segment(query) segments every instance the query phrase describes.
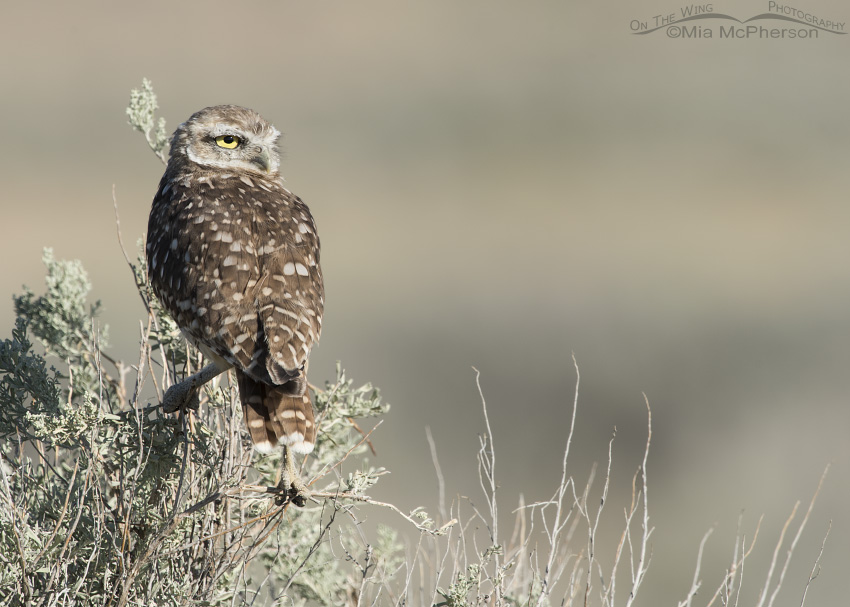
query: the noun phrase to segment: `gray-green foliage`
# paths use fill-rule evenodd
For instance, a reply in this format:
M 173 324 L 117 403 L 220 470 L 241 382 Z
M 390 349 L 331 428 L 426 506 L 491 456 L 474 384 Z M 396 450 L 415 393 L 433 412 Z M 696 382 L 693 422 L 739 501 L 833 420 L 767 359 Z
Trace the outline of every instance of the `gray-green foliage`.
M 128 107 L 126 109 L 129 123 L 134 129 L 143 133 L 149 145 L 156 155 L 164 161 L 167 157 L 168 137 L 164 118 L 155 119 L 155 113 L 158 108 L 157 97 L 149 80 L 143 79 L 141 88 L 132 90 Z
M 351 573 L 352 563 L 368 549 L 373 569 L 385 560 L 397 567 L 399 545 L 394 535 L 384 533 L 374 547 L 365 545 L 349 522 L 348 508 L 337 500 L 318 500 L 302 509 L 278 505 L 265 487 L 274 485 L 280 456 L 255 458 L 245 433 L 236 389 L 225 379 L 205 388 L 198 412 L 164 415 L 158 405 L 163 389 L 202 363 L 200 356 L 177 337 L 176 328 L 150 296 L 139 267 L 133 267 L 140 294 L 149 311 L 140 359 L 134 367 L 111 361 L 102 351 L 105 343 L 93 320 L 99 309 L 87 303 L 90 285 L 80 263 L 56 261 L 46 250 L 47 290 L 39 297 L 29 290 L 15 300 L 18 319 L 10 337 L 0 344 L 0 595 L 10 605 L 142 605 L 247 604 L 305 604 L 342 605 L 359 592 L 360 582 Z M 370 385 L 355 387 L 339 367 L 336 376 L 315 398 L 320 431 L 316 452 L 303 463 L 302 476 L 323 491 L 361 491 L 375 482 L 381 471 L 354 472 L 361 484 L 351 487 L 337 465 L 345 458 L 348 467 L 368 448 L 355 419 L 381 416 L 388 408 Z
M 5 437 L 19 433 L 26 438 L 31 436 L 26 426 L 18 427 L 16 422 L 25 418 L 28 413 L 51 412 L 58 411 L 61 397 L 60 383 L 56 376 L 56 369 L 48 368 L 44 358 L 33 351 L 33 347 L 28 335 L 27 319 L 18 317 L 11 338 L 0 343 L 0 433 Z
M 99 313 L 101 305 L 99 301 L 92 305 L 88 304 L 87 299 L 91 287 L 87 274 L 79 261 L 56 261 L 50 248 L 44 250 L 43 261 L 47 270 L 46 282 L 47 292 L 38 297 L 25 286 L 23 295 L 14 297 L 15 310 L 18 316 L 26 318 L 34 335 L 39 338 L 49 355 L 54 355 L 63 360 L 74 358 L 84 358 L 86 353 L 102 347 L 106 341 L 102 331 L 93 334 L 92 323 Z

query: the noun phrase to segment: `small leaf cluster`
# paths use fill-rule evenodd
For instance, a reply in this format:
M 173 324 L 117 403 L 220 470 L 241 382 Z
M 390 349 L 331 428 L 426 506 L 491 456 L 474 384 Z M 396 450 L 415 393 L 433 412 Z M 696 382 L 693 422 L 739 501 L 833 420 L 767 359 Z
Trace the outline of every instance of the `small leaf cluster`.
M 168 137 L 164 118 L 155 119 L 155 113 L 159 106 L 156 95 L 153 90 L 152 83 L 147 79 L 143 79 L 141 88 L 132 90 L 128 107 L 125 109 L 129 124 L 144 135 L 150 147 L 161 160 L 165 161 L 167 157 Z

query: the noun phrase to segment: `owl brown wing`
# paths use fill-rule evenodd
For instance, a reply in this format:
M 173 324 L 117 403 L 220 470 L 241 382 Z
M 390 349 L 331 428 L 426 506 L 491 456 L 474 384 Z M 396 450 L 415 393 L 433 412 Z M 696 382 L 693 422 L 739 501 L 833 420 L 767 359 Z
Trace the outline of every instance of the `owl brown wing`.
M 281 188 L 287 195 L 286 204 L 260 221 L 258 227 L 266 232 L 266 236 L 261 236 L 262 248 L 257 259 L 259 268 L 257 284 L 250 288 L 256 303 L 258 325 L 263 335 L 252 355 L 252 361 L 246 369 L 247 373 L 259 379 L 265 372 L 274 384 L 280 385 L 302 375 L 301 370 L 306 362 L 312 348 L 320 337 L 323 306 L 323 283 L 319 259 L 319 243 L 313 219 L 302 201 Z M 298 393 L 303 392 L 303 386 L 298 386 Z
M 276 181 L 243 176 L 239 178 L 199 180 L 192 188 L 162 186 L 154 201 L 149 227 L 148 248 L 150 278 L 157 294 L 190 339 L 238 368 L 253 380 L 277 386 L 288 385 L 294 395 L 304 392 L 303 367 L 320 334 L 323 305 L 323 285 L 319 259 L 319 242 L 313 219 L 304 203 Z

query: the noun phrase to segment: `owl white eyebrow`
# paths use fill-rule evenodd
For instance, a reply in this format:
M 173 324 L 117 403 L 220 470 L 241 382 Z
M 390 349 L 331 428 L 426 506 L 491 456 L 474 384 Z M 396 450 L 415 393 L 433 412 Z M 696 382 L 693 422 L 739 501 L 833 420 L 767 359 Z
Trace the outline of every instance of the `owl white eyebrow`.
M 209 132 L 209 136 L 213 138 L 220 136 L 224 136 L 229 135 L 239 137 L 243 139 L 249 138 L 244 133 L 240 131 L 235 129 L 231 126 L 220 124 L 216 124 Z

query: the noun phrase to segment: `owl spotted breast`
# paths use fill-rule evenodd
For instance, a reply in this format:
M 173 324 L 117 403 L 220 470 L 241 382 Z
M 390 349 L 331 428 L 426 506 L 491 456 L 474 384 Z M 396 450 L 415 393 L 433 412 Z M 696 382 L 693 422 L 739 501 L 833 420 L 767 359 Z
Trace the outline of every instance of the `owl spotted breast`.
M 281 444 L 298 453 L 309 453 L 315 444 L 316 430 L 307 384 L 308 356 L 320 337 L 323 307 L 323 281 L 319 262 L 320 246 L 315 224 L 307 206 L 282 185 L 277 147 L 280 132 L 253 110 L 231 105 L 203 108 L 176 129 L 172 139 L 168 165 L 152 204 L 147 237 L 148 274 L 155 293 L 188 338 L 223 370 L 234 367 L 247 427 L 257 449 L 266 452 Z

